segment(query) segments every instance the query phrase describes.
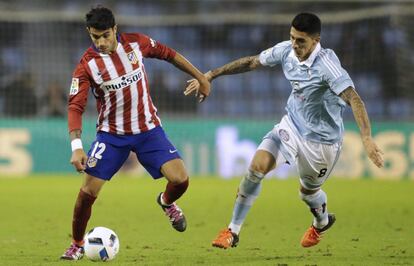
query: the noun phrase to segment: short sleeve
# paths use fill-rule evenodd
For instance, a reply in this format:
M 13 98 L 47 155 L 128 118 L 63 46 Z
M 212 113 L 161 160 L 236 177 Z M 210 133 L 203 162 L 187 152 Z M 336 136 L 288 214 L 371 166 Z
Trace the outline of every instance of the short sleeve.
M 349 87 L 355 88 L 352 80 L 346 70 L 342 67 L 340 62 L 334 51 L 329 49 L 320 52 L 319 56 L 321 60 L 322 66 L 322 71 L 321 75 L 323 80 L 327 82 L 330 88 L 334 92 L 338 95 L 342 92 Z
M 170 61 L 169 60 L 173 59 L 176 54 L 176 51 L 169 47 L 153 39 L 148 36 L 143 34 L 139 34 L 139 41 L 140 49 L 144 57 L 161 59 Z
M 289 50 L 290 45 L 291 47 L 291 42 L 289 41 L 286 41 L 279 43 L 272 47 L 268 49 L 261 52 L 259 56 L 260 63 L 264 66 L 268 66 L 272 67 L 276 65 L 281 64 L 283 58 Z

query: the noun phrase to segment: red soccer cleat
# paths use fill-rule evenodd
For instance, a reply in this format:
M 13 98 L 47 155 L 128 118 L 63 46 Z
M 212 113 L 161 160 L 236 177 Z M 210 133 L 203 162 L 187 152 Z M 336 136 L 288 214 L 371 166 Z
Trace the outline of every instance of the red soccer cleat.
M 328 214 L 328 224 L 324 227 L 321 229 L 319 229 L 313 226 L 313 225 L 307 230 L 302 238 L 301 243 L 302 247 L 306 247 L 304 248 L 310 247 L 316 245 L 320 242 L 323 233 L 325 232 L 335 223 L 336 219 L 334 214 Z

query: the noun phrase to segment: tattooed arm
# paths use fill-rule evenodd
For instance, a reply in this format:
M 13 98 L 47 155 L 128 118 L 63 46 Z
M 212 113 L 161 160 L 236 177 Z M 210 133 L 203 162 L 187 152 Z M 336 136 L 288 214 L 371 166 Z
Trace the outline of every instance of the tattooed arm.
M 362 141 L 368 156 L 374 164 L 378 167 L 382 167 L 384 163 L 383 157 L 382 156 L 383 152 L 378 148 L 371 135 L 371 127 L 367 112 L 366 111 L 365 106 L 362 100 L 353 87 L 349 87 L 343 91 L 340 96 L 351 108 L 355 119 L 358 126 L 360 130 Z
M 259 55 L 254 56 L 250 56 L 241 58 L 226 64 L 218 68 L 211 70 L 204 74 L 204 75 L 210 83 L 214 79 L 222 75 L 229 75 L 241 73 L 250 71 L 258 68 L 261 64 L 259 59 Z M 184 92 L 185 95 L 189 95 L 194 92 L 197 97 L 200 84 L 196 79 L 188 80 L 189 84 Z
M 261 64 L 259 60 L 259 55 L 255 55 L 257 56 L 250 56 L 241 58 L 226 64 L 220 67 L 210 71 L 205 74 L 208 80 L 211 81 L 219 76 L 224 75 L 229 75 L 241 73 L 251 71 L 261 66 Z

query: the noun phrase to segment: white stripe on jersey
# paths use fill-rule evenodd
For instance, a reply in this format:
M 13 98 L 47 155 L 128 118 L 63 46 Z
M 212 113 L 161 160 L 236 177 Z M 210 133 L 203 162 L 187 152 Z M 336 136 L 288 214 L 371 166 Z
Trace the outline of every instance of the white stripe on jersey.
M 137 105 L 138 107 L 138 90 L 137 83 L 133 83 L 132 85 L 131 83 L 129 90 L 130 90 L 131 98 L 131 111 L 130 109 L 131 114 L 131 126 L 132 134 L 136 134 L 140 133 L 140 131 L 138 123 L 137 124 L 138 118 L 138 111 L 136 107 Z M 133 71 L 133 69 L 131 65 L 131 62 L 127 59 L 127 55 L 125 50 L 124 49 L 122 45 L 118 51 L 119 57 L 122 63 L 126 73 Z
M 342 75 L 341 72 L 331 59 L 328 56 L 325 51 L 321 51 L 320 54 L 322 60 L 326 67 L 327 67 L 334 77 L 336 79 L 338 78 Z
M 117 134 L 125 134 L 124 129 L 124 120 L 123 116 L 124 110 L 124 102 L 123 93 L 121 89 L 115 91 L 116 101 L 115 119 L 116 129 Z M 108 72 L 111 79 L 115 79 L 119 77 L 119 74 L 118 74 L 115 66 L 110 56 L 103 56 L 102 58 L 105 65 L 106 69 Z
M 88 62 L 88 65 L 90 69 L 94 80 L 96 84 L 101 84 L 103 82 L 102 75 L 100 75 L 100 71 L 96 63 L 95 59 L 93 59 Z
M 104 96 L 106 109 L 104 110 L 101 109 L 97 119 L 97 124 L 100 125 L 99 120 L 103 115 L 104 119 L 102 122 L 102 130 L 108 132 L 109 132 L 109 125 L 108 116 L 110 105 L 110 101 L 109 97 L 105 97 Z M 95 59 L 93 59 L 88 62 L 88 65 L 91 71 L 92 75 L 93 78 L 96 84 L 100 84 L 103 83 L 103 79 L 100 71 L 96 63 Z
M 149 99 L 148 94 L 148 88 L 147 86 L 145 77 L 144 76 L 141 80 L 143 95 L 141 96 L 143 101 L 145 116 L 145 123 L 148 129 L 149 130 L 155 127 L 154 123 L 147 123 L 151 121 L 147 118 L 151 118 L 151 115 L 149 105 L 150 104 L 148 100 Z M 139 48 L 139 44 L 135 42 L 136 43 L 130 43 L 132 49 L 133 49 L 137 56 L 140 63 L 141 70 L 143 70 L 142 67 L 143 63 L 143 57 L 141 52 Z M 142 72 L 146 74 L 145 71 Z

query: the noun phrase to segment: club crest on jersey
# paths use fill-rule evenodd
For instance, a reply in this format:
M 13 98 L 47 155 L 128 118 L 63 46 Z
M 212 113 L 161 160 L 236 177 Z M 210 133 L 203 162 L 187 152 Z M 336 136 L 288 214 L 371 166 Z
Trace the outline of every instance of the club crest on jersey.
M 95 167 L 97 163 L 97 158 L 91 157 L 90 157 L 87 162 L 88 167 L 91 168 Z
M 133 64 L 137 64 L 138 62 L 138 57 L 136 55 L 134 51 L 130 51 L 132 52 L 127 53 L 127 57 L 129 61 Z
M 70 95 L 76 95 L 78 93 L 79 89 L 79 78 L 72 78 L 72 81 L 70 89 Z
M 289 138 L 289 133 L 284 129 L 280 129 L 279 131 L 279 135 L 281 139 L 285 142 L 289 141 L 290 137 Z

